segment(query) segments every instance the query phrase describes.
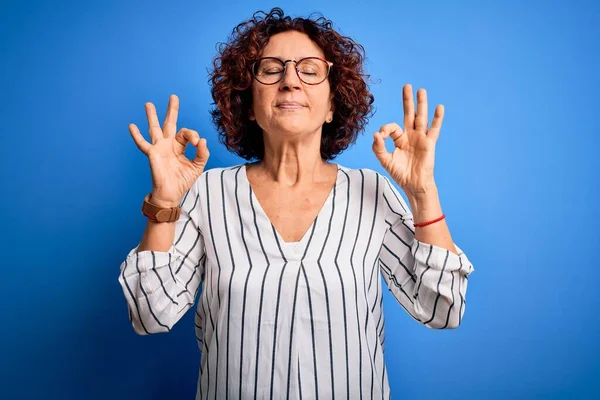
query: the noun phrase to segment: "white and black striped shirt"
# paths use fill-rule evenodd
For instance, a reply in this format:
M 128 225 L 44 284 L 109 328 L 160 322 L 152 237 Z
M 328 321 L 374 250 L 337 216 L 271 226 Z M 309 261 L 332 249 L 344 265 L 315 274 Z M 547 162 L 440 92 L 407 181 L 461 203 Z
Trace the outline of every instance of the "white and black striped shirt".
M 384 323 L 380 272 L 389 290 L 411 317 L 428 328 L 457 328 L 464 313 L 467 276 L 475 269 L 457 245 L 458 255 L 440 247 L 420 242 L 414 238 L 413 217 L 405 201 L 386 177 L 370 169 L 352 169 L 338 165 L 337 181 L 313 223 L 299 242 L 286 243 L 274 228 L 251 189 L 246 173 L 246 163 L 228 168 L 205 170 L 182 200 L 182 213 L 177 223 L 174 243 L 168 252 L 131 250 L 122 264 L 119 280 L 124 292 L 134 330 L 140 334 L 167 332 L 195 302 L 197 292 L 201 292 L 195 312 L 196 337 L 202 354 L 196 399 L 329 399 L 340 398 L 389 399 L 390 392 L 384 359 Z

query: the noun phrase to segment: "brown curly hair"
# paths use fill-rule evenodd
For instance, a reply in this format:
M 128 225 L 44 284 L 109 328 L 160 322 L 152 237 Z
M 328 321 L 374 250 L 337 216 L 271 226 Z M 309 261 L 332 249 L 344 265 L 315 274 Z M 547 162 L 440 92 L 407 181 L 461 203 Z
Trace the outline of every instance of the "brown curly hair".
M 252 18 L 241 23 L 235 27 L 227 43 L 218 43 L 218 54 L 213 61 L 213 71 L 210 72 L 211 92 L 215 107 L 211 110 L 211 116 L 219 134 L 219 140 L 230 151 L 247 160 L 257 159 L 262 160 L 264 156 L 264 145 L 262 131 L 256 121 L 249 120 L 249 110 L 252 105 L 251 85 L 253 78 L 250 67 L 259 56 L 271 37 L 278 33 L 292 30 L 304 33 L 323 50 L 326 59 L 334 63 L 328 78 L 334 98 L 335 110 L 332 123 L 323 124 L 320 153 L 323 160 L 331 160 L 355 141 L 373 113 L 372 105 L 374 101 L 373 95 L 369 92 L 366 80 L 370 76 L 363 73 L 364 48 L 349 37 L 342 36 L 332 28 L 332 22 L 322 16 L 316 19 L 285 16 L 282 9 L 275 7 L 268 13 L 261 11 L 255 12 Z

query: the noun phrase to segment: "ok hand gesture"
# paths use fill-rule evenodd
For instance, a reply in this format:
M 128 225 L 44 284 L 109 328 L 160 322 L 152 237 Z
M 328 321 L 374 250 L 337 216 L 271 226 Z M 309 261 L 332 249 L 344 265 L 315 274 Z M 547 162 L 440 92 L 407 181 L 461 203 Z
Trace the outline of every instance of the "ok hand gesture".
M 190 188 L 203 171 L 210 154 L 206 145 L 206 140 L 200 137 L 196 131 L 185 128 L 176 133 L 176 125 L 179 107 L 179 98 L 175 95 L 170 95 L 167 114 L 162 129 L 160 127 L 155 107 L 150 101 L 145 105 L 152 145 L 146 141 L 135 124 L 129 124 L 129 131 L 137 146 L 149 159 L 152 177 L 152 191 L 151 202 L 160 207 L 173 207 L 178 206 L 183 196 Z M 185 148 L 189 142 L 196 147 L 196 157 L 190 161 L 184 154 Z
M 427 97 L 425 89 L 418 89 L 417 94 L 417 110 L 415 115 L 415 111 L 411 84 L 403 86 L 404 126 L 404 131 L 397 123 L 393 122 L 382 126 L 379 131 L 374 133 L 373 151 L 381 164 L 400 187 L 409 195 L 418 195 L 425 192 L 430 188 L 435 187 L 434 171 L 435 146 L 439 136 L 444 114 L 444 106 L 440 104 L 436 107 L 431 127 L 427 130 L 428 122 Z M 383 141 L 389 136 L 394 140 L 395 148 L 392 153 L 388 152 Z

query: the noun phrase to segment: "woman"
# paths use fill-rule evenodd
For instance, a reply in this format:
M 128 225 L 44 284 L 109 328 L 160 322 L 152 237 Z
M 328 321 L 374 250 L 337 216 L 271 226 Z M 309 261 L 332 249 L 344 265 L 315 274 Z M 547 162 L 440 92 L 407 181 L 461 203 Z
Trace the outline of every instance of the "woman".
M 474 269 L 464 253 L 453 242 L 442 214 L 433 175 L 434 149 L 442 125 L 443 107 L 437 106 L 431 127 L 427 130 L 427 102 L 425 90 L 418 90 L 416 112 L 410 85 L 403 87 L 405 130 L 390 122 L 374 134 L 373 150 L 380 163 L 409 198 L 412 212 L 392 183 L 384 176 L 370 169 L 352 169 L 328 162 L 352 143 L 365 124 L 373 101 L 362 74 L 363 47 L 332 30 L 330 21 L 285 17 L 279 8 L 262 17 L 260 13 L 238 26 L 214 62 L 212 93 L 216 106 L 211 114 L 225 145 L 242 157 L 256 162 L 204 171 L 209 154 L 205 140 L 194 131 L 185 128 L 176 133 L 178 98 L 171 96 L 164 125 L 161 130 L 153 104 L 146 105 L 152 144 L 147 142 L 133 123 L 129 129 L 139 149 L 149 157 L 154 188 L 142 207 L 149 220 L 143 238 L 122 263 L 120 277 L 134 330 L 141 335 L 169 331 L 201 294 L 195 312 L 196 335 L 202 356 L 196 398 L 390 398 L 390 392 L 384 360 L 384 323 L 380 272 L 390 291 L 413 319 L 430 328 L 457 328 L 464 313 L 467 277 Z M 183 155 L 188 142 L 198 148 L 192 162 Z M 390 136 L 397 147 L 389 154 L 383 142 Z

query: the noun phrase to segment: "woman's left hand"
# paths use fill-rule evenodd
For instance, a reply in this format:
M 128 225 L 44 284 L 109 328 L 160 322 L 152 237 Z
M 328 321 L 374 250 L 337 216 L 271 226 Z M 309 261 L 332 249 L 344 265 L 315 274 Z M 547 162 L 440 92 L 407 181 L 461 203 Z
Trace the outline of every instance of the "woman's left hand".
M 381 164 L 395 181 L 407 194 L 416 196 L 424 193 L 431 189 L 435 188 L 434 173 L 435 146 L 438 139 L 444 114 L 444 106 L 440 104 L 436 107 L 431 127 L 427 129 L 428 123 L 427 98 L 426 91 L 422 89 L 417 90 L 417 102 L 418 108 L 415 115 L 415 110 L 411 84 L 406 84 L 403 89 L 404 123 L 405 131 L 396 123 L 390 123 L 382 126 L 379 131 L 374 133 L 373 151 Z M 384 141 L 389 135 L 394 140 L 395 148 L 392 153 L 387 151 Z

